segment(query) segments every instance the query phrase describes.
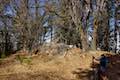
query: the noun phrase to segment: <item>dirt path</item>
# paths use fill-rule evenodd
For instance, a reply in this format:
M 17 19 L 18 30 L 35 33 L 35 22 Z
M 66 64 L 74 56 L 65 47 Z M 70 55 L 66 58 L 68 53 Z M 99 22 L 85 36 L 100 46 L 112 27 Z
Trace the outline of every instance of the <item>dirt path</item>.
M 119 54 L 117 55 L 113 55 L 109 57 L 110 63 L 108 67 L 107 75 L 110 80 L 120 80 L 120 55 Z

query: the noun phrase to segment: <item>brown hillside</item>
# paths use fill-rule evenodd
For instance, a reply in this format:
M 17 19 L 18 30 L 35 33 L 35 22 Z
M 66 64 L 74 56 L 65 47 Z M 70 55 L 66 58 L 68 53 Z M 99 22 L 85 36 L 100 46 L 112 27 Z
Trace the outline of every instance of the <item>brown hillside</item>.
M 21 60 L 17 59 L 18 57 L 18 55 L 13 55 L 8 58 L 5 59 L 0 61 L 0 80 L 92 80 L 93 78 L 92 70 L 91 66 L 92 60 L 92 56 L 98 57 L 102 54 L 108 52 L 98 51 L 92 51 L 84 53 L 82 53 L 81 54 L 80 49 L 76 48 L 74 49 L 72 49 L 66 52 L 68 54 L 64 55 L 53 55 L 55 56 L 44 54 L 45 55 L 41 54 L 35 55 L 31 57 L 29 57 L 25 55 L 21 55 L 23 58 L 23 60 L 19 61 Z M 119 69 L 120 61 L 120 56 L 116 55 L 112 55 L 110 56 L 109 56 L 112 63 L 108 70 L 108 76 L 110 79 L 108 80 L 120 80 L 119 78 L 120 74 L 120 67 Z

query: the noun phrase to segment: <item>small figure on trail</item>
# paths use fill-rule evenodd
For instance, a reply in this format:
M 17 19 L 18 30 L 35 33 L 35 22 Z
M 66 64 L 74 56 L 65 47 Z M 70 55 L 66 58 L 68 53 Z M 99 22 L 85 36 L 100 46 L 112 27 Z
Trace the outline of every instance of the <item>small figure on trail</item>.
M 97 59 L 94 57 L 93 56 L 94 60 L 99 61 L 100 64 L 99 65 L 101 71 L 104 72 L 105 72 L 107 67 L 108 59 L 103 53 L 99 59 Z
M 94 57 L 93 56 L 94 60 L 99 61 L 98 72 L 99 77 L 106 76 L 106 71 L 107 67 L 108 59 L 103 53 L 99 59 L 97 59 Z
M 100 63 L 100 68 L 102 72 L 106 72 L 107 65 L 108 61 L 107 57 L 103 54 L 102 56 L 101 54 Z

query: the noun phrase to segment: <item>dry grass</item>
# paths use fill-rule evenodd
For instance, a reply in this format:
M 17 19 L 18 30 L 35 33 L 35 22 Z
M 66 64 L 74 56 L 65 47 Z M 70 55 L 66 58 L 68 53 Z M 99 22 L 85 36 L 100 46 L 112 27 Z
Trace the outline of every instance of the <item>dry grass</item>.
M 81 54 L 80 49 L 71 49 L 73 50 L 69 50 L 66 55 L 54 55 L 56 56 L 48 55 L 42 55 L 32 56 L 31 59 L 32 59 L 30 63 L 31 64 L 27 64 L 23 62 L 22 65 L 17 59 L 16 61 L 16 56 L 12 57 L 14 58 L 7 59 L 13 62 L 8 63 L 10 64 L 8 66 L 7 61 L 5 63 L 4 60 L 0 66 L 0 80 L 90 80 L 90 78 L 92 77 L 88 76 L 91 70 L 91 66 L 92 58 L 93 55 L 97 57 L 102 53 L 106 53 L 101 51 L 93 52 L 89 52 Z M 96 53 L 98 54 L 95 54 Z

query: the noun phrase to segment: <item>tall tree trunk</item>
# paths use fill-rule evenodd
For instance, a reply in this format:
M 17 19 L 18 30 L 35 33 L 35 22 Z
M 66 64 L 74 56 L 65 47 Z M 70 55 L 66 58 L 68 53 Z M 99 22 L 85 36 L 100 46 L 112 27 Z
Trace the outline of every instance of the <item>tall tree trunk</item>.
M 109 20 L 108 16 L 106 16 L 106 20 L 104 25 L 105 27 L 105 32 L 104 45 L 104 50 L 107 51 L 108 51 L 109 45 L 109 33 L 108 20 Z M 106 25 L 105 26 L 105 24 L 106 24 Z
M 53 29 L 51 25 L 50 29 L 51 27 L 51 41 L 52 43 L 53 35 Z
M 88 46 L 89 48 L 87 41 L 87 33 L 83 30 L 81 26 L 80 25 L 80 30 L 81 40 L 80 38 L 82 46 L 82 50 L 83 52 L 88 50 Z
M 92 50 L 96 50 L 97 48 L 97 34 L 98 22 L 95 17 L 94 22 L 94 28 L 93 35 L 92 46 Z

